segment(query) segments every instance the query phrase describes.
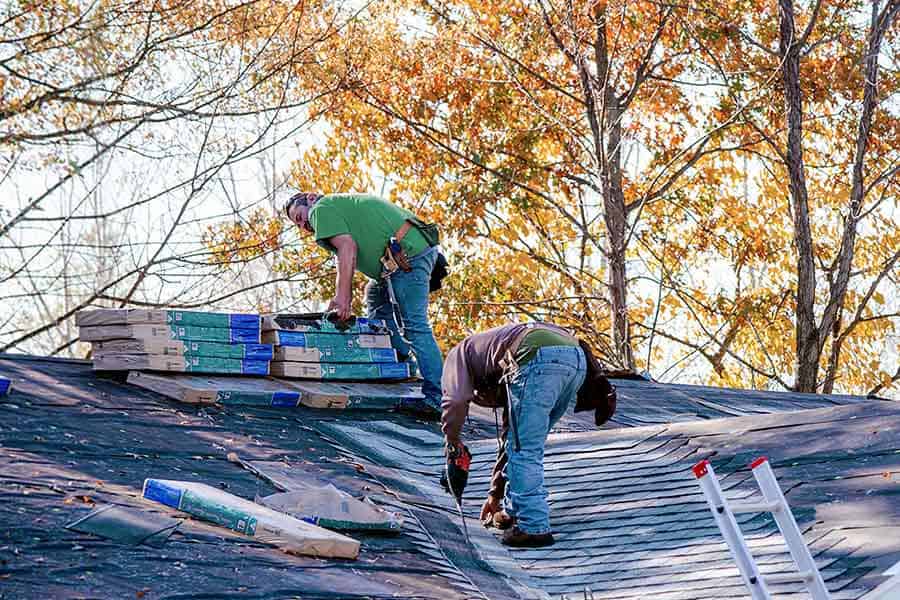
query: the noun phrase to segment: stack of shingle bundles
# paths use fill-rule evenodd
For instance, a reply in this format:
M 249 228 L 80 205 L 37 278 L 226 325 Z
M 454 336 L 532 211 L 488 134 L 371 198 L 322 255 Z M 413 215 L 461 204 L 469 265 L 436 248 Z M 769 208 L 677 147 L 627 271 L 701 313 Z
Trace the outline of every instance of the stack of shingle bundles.
M 320 380 L 395 380 L 410 378 L 414 373 L 411 362 L 398 362 L 397 352 L 391 346 L 389 331 L 383 321 L 358 318 L 350 328 L 340 332 L 333 323 L 302 315 L 269 315 L 263 317 L 262 341 L 274 344 L 274 359 L 271 365 L 271 373 L 276 376 Z
M 79 312 L 75 315 L 81 341 L 91 342 L 93 365 L 95 370 L 142 370 L 226 374 L 267 375 L 273 354 L 272 346 L 261 342 L 260 315 L 164 310 L 124 309 L 100 309 Z

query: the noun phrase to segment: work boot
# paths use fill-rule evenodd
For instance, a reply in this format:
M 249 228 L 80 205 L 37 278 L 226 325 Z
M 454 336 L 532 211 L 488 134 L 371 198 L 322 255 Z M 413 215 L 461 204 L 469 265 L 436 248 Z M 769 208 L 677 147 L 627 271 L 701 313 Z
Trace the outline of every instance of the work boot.
M 515 518 L 508 514 L 504 509 L 498 512 L 493 514 L 491 521 L 492 526 L 500 530 L 507 530 L 515 524 Z
M 521 531 L 518 526 L 513 526 L 511 529 L 507 529 L 503 534 L 500 540 L 502 544 L 513 547 L 526 547 L 533 548 L 549 546 L 555 543 L 553 536 L 550 532 L 539 534 L 531 534 Z

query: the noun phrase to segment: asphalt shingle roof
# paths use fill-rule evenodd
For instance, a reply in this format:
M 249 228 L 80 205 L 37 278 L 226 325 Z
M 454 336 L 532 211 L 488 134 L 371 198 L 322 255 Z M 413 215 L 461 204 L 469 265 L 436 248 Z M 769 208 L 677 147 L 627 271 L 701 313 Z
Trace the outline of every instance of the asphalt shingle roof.
M 589 417 L 568 415 L 547 443 L 546 470 L 557 545 L 542 550 L 508 550 L 476 521 L 496 449 L 493 414 L 476 409 L 463 435 L 476 455 L 464 505 L 474 548 L 464 541 L 455 507 L 436 481 L 443 460 L 438 426 L 393 412 L 187 406 L 116 380 L 95 376 L 87 362 L 6 356 L 0 356 L 0 375 L 14 379 L 14 393 L 0 399 L 0 598 L 41 597 L 247 598 L 320 597 L 481 598 L 582 597 L 669 600 L 748 598 L 689 467 L 702 458 L 711 458 L 729 498 L 751 498 L 756 489 L 746 464 L 759 454 L 768 455 L 835 598 L 859 599 L 881 581 L 880 572 L 900 559 L 900 404 L 854 397 L 755 392 L 617 380 L 621 402 L 614 422 L 599 432 L 589 426 Z M 364 545 L 358 561 L 326 560 L 295 556 L 189 519 L 164 547 L 125 546 L 62 528 L 97 503 L 113 503 L 159 511 L 139 499 L 141 481 L 150 476 L 203 481 L 250 499 L 291 486 L 293 481 L 328 481 L 406 513 L 406 525 L 400 537 L 356 536 Z M 739 518 L 765 573 L 789 569 L 774 523 L 767 516 L 743 515 Z M 795 588 L 784 585 L 778 598 L 802 598 Z M 247 469 L 226 460 L 229 451 L 239 455 Z

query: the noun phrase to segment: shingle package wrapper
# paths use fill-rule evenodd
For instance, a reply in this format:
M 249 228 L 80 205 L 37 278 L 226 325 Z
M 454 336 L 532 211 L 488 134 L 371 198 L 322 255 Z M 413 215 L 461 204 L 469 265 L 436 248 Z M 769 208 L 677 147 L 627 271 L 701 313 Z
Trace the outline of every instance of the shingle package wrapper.
M 209 328 L 236 329 L 261 329 L 261 317 L 256 314 L 222 313 L 215 312 L 148 309 L 95 309 L 76 312 L 76 325 L 81 327 L 134 324 L 155 324 L 193 326 Z
M 273 345 L 251 343 L 237 344 L 214 342 L 149 339 L 119 339 L 92 343 L 92 357 L 100 356 L 106 354 L 145 355 L 154 355 L 219 358 L 247 360 L 272 360 L 274 356 Z
M 270 362 L 266 360 L 249 360 L 194 356 L 144 355 L 110 354 L 104 354 L 93 357 L 93 369 L 98 370 L 147 370 L 190 373 L 197 373 L 249 375 L 268 375 Z
M 246 343 L 259 345 L 261 336 L 259 328 L 221 328 L 189 325 L 135 324 L 116 324 L 100 326 L 82 326 L 79 330 L 79 340 L 94 342 L 121 339 L 134 339 L 166 341 L 171 340 L 226 343 L 231 344 Z
M 412 363 L 312 363 L 273 361 L 271 365 L 271 374 L 280 377 L 325 380 L 394 380 L 411 378 L 415 373 Z
M 359 552 L 359 542 L 349 537 L 336 533 L 202 483 L 148 478 L 144 483 L 142 494 L 144 498 L 182 511 L 201 519 L 264 542 L 273 544 L 286 551 L 313 556 L 356 559 Z
M 273 355 L 274 360 L 294 362 L 325 363 L 394 363 L 398 362 L 397 352 L 391 348 L 352 348 L 336 347 L 310 348 L 295 346 L 276 346 Z
M 401 515 L 389 512 L 367 501 L 359 500 L 330 484 L 322 487 L 309 487 L 305 489 L 273 494 L 259 499 L 262 504 L 274 509 L 291 515 L 304 521 L 330 529 L 344 531 L 365 530 L 387 532 L 399 532 L 404 522 Z
M 291 346 L 307 348 L 316 348 L 322 350 L 331 349 L 335 350 L 343 348 L 350 349 L 382 348 L 387 349 L 392 348 L 390 334 L 373 334 L 305 332 L 278 330 L 268 330 L 261 333 L 262 342 L 283 346 Z

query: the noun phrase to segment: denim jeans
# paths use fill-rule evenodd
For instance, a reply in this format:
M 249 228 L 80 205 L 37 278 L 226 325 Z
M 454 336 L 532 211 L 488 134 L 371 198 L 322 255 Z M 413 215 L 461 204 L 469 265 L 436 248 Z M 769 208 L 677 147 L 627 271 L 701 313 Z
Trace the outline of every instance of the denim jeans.
M 509 383 L 510 428 L 506 440 L 507 463 L 506 468 L 507 485 L 504 501 L 507 512 L 517 519 L 517 527 L 530 535 L 550 532 L 549 509 L 544 481 L 543 459 L 545 443 L 550 430 L 574 401 L 586 375 L 586 361 L 582 350 L 576 346 L 548 346 L 539 348 L 533 359 L 521 367 Z
M 392 344 L 402 358 L 409 355 L 411 346 L 424 381 L 422 388 L 426 403 L 439 411 L 441 404 L 442 357 L 431 328 L 427 314 L 430 276 L 437 257 L 437 248 L 431 247 L 410 259 L 411 272 L 399 270 L 390 276 L 405 331 L 405 336 L 409 344 L 399 334 L 385 279 L 370 280 L 366 288 L 366 303 L 369 318 L 384 319 L 391 331 Z

